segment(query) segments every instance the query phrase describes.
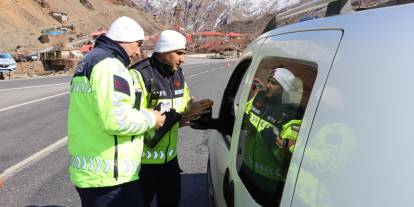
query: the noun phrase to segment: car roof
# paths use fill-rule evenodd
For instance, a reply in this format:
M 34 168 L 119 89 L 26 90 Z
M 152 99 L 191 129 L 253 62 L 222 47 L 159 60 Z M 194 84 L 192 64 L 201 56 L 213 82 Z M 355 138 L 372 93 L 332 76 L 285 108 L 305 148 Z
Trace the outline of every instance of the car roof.
M 271 36 L 282 34 L 302 31 L 319 30 L 328 30 L 337 29 L 346 31 L 359 30 L 362 28 L 371 27 L 374 25 L 382 27 L 386 27 L 398 24 L 412 25 L 412 19 L 414 19 L 414 3 L 400 5 L 354 12 L 341 15 L 314 19 L 293 24 L 274 29 L 261 35 L 258 39 L 265 38 Z

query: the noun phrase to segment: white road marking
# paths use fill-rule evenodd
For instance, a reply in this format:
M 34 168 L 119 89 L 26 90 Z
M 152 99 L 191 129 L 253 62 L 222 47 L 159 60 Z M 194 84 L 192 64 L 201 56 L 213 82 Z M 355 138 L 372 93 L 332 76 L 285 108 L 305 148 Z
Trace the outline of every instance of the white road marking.
M 40 151 L 23 160 L 11 167 L 5 170 L 0 174 L 0 178 L 3 182 L 12 177 L 17 173 L 25 168 L 38 161 L 45 157 L 56 150 L 65 145 L 67 141 L 67 137 L 65 137 L 52 144 Z
M 37 162 L 53 152 L 58 149 L 65 145 L 67 142 L 67 137 L 65 137 L 60 140 L 47 147 L 40 151 L 34 154 L 13 166 L 3 171 L 0 175 L 0 182 L 4 183 L 4 182 L 12 177 L 17 173 L 22 170 L 34 163 Z M 0 112 L 19 107 L 25 105 L 38 102 L 41 101 L 60 96 L 68 94 L 70 92 L 67 92 L 63 93 L 47 97 L 31 101 L 16 105 L 0 109 Z M 219 68 L 212 70 L 210 70 L 188 76 L 187 79 L 190 79 L 203 74 L 216 71 L 223 68 Z M 13 89 L 6 89 L 4 90 L 0 90 L 0 91 L 11 90 Z M 26 87 L 21 87 L 24 88 L 28 88 Z M 54 84 L 57 85 L 59 84 Z M 45 86 L 47 85 L 42 85 Z M 42 86 L 37 86 L 40 87 Z M 19 88 L 14 88 L 17 89 Z
M 30 88 L 46 87 L 50 86 L 63 85 L 69 85 L 69 83 L 60 83 L 58 84 L 51 84 L 45 85 L 29 86 L 23 87 L 13 88 L 5 89 L 1 89 L 0 92 L 15 90 L 18 90 Z
M 223 68 L 218 68 L 216 69 L 210 70 L 201 72 L 201 73 L 194 74 L 187 77 L 185 78 L 188 80 L 189 80 L 197 76 L 207 73 L 216 71 L 220 69 L 221 69 Z
M 21 82 L 33 80 L 44 79 L 58 79 L 67 77 L 71 78 L 73 76 L 69 75 L 64 75 L 60 76 L 50 77 L 41 76 L 28 78 L 22 79 L 13 79 L 7 80 L 9 79 L 5 80 L 7 79 L 0 81 L 3 82 Z M 6 75 L 5 73 L 4 75 Z M 6 79 L 6 76 L 5 77 Z
M 20 104 L 15 105 L 13 106 L 7 107 L 0 109 L 0 113 L 1 112 L 12 109 L 22 106 L 38 102 L 49 99 L 60 96 L 64 95 L 69 94 L 69 92 L 66 92 L 62 93 L 55 95 L 43 98 L 30 101 Z

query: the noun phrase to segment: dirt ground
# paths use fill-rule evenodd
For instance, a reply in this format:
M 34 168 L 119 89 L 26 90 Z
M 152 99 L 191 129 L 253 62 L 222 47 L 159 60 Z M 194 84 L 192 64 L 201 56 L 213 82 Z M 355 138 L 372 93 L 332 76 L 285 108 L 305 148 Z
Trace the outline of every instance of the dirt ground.
M 37 77 L 43 77 L 62 76 L 70 76 L 74 73 L 74 69 L 70 69 L 66 71 L 46 71 L 43 66 L 41 61 L 32 61 L 30 62 L 21 62 L 17 63 L 17 67 L 15 71 L 11 72 L 10 73 L 10 79 L 23 79 Z M 9 80 L 9 73 L 3 73 L 5 80 Z
M 8 52 L 14 55 L 18 53 L 25 55 L 44 50 L 53 46 L 64 47 L 70 38 L 76 41 L 85 37 L 89 37 L 89 34 L 99 28 L 107 29 L 114 19 L 120 16 L 128 16 L 136 20 L 143 27 L 147 34 L 150 34 L 162 30 L 163 25 L 156 21 L 152 15 L 143 12 L 131 7 L 122 5 L 125 1 L 102 0 L 87 0 L 93 7 L 93 9 L 87 8 L 79 1 L 75 1 L 49 0 L 46 9 L 39 4 L 39 0 L 26 0 L 22 1 L 12 0 L 0 0 L 0 52 Z M 72 75 L 74 70 L 64 71 L 45 71 L 41 61 L 36 61 L 32 62 L 18 62 L 16 71 L 10 73 L 10 79 L 20 79 L 41 76 L 51 76 Z M 76 28 L 73 34 L 69 33 L 60 39 L 50 39 L 49 43 L 42 44 L 38 39 L 42 33 L 43 29 L 54 28 L 66 25 L 72 25 Z M 50 16 L 51 11 L 67 13 L 68 18 L 68 22 L 62 24 Z M 5 78 L 9 79 L 9 73 L 4 73 Z M 72 45 L 76 48 L 82 45 Z
M 87 8 L 79 1 L 48 0 L 48 8 L 42 8 L 37 1 L 29 0 L 18 1 L 16 0 L 0 0 L 0 51 L 13 52 L 18 45 L 29 52 L 39 51 L 49 47 L 49 44 L 41 44 L 38 39 L 42 33 L 41 30 L 72 25 L 75 27 L 75 35 L 87 35 L 99 28 L 108 29 L 109 25 L 117 18 L 121 16 L 128 16 L 134 19 L 143 27 L 147 34 L 151 34 L 163 29 L 163 25 L 156 21 L 152 15 L 145 13 L 134 8 L 117 4 L 114 4 L 112 0 L 88 0 L 93 6 L 93 10 Z M 51 17 L 50 12 L 64 12 L 68 16 L 68 20 L 65 24 L 60 22 Z

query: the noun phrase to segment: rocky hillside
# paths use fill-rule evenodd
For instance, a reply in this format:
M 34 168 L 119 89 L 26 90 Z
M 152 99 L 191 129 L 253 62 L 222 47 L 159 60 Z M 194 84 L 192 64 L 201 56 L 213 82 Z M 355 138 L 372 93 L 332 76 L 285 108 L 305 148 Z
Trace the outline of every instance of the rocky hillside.
M 175 13 L 177 8 L 181 8 L 181 25 L 184 29 L 192 31 L 213 30 L 220 30 L 220 27 L 230 24 L 236 21 L 248 21 L 256 19 L 275 12 L 278 8 L 279 5 L 277 0 L 129 0 L 130 2 L 134 2 L 142 10 L 157 16 L 167 24 L 175 24 Z
M 162 24 L 156 22 L 152 16 L 129 6 L 120 4 L 117 0 L 33 0 L 0 0 L 0 51 L 5 50 L 7 51 L 15 49 L 18 45 L 22 47 L 41 48 L 46 46 L 38 42 L 38 38 L 41 34 L 41 30 L 49 28 L 61 26 L 59 22 L 52 18 L 49 14 L 52 11 L 67 13 L 69 19 L 68 24 L 74 24 L 76 33 L 84 33 L 88 34 L 100 27 L 107 28 L 113 20 L 120 16 L 124 15 L 129 16 L 139 22 L 146 32 L 153 33 L 162 30 Z M 46 2 L 47 5 L 41 5 L 40 2 Z

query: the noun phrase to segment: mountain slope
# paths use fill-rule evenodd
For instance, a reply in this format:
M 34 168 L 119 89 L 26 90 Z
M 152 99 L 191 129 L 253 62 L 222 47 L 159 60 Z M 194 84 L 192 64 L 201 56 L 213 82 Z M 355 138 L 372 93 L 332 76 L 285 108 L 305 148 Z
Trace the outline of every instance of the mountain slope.
M 224 25 L 226 25 L 234 21 L 243 21 L 261 17 L 270 13 L 274 13 L 277 9 L 278 3 L 274 0 L 129 0 L 135 2 L 136 5 L 144 11 L 158 16 L 165 21 L 163 22 L 173 24 L 175 21 L 174 14 L 175 16 L 175 9 L 177 5 L 182 9 L 181 24 L 185 29 L 194 31 L 209 30 L 214 30 Z
M 61 24 L 52 18 L 48 12 L 55 11 L 62 12 L 68 14 L 69 20 L 68 24 L 74 24 L 77 33 L 84 33 L 88 34 L 100 27 L 108 28 L 111 22 L 120 16 L 126 15 L 136 20 L 144 29 L 148 33 L 153 33 L 162 29 L 162 25 L 154 20 L 152 16 L 131 7 L 114 4 L 112 0 L 89 0 L 90 4 L 93 5 L 93 10 L 86 8 L 80 1 L 74 0 L 67 1 L 59 0 L 48 0 L 49 8 L 43 8 L 34 0 L 0 0 L 0 50 L 12 50 L 18 45 L 25 47 L 39 48 L 44 47 L 37 39 L 41 34 L 42 29 L 60 26 Z

